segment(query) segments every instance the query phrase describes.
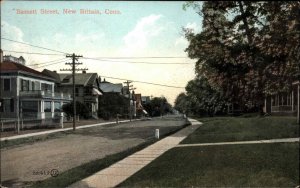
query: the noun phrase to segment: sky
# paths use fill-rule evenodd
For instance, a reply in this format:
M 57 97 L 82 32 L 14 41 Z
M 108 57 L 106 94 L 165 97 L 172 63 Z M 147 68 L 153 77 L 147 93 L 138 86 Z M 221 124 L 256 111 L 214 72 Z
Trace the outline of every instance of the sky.
M 136 88 L 135 92 L 147 96 L 159 97 L 164 96 L 172 105 L 178 94 L 185 91 L 184 87 L 194 76 L 195 60 L 189 59 L 184 51 L 188 44 L 181 28 L 191 28 L 196 33 L 200 32 L 202 19 L 191 7 L 183 11 L 182 5 L 186 2 L 181 1 L 157 2 L 138 1 L 134 2 L 118 1 L 113 2 L 105 1 L 21 1 L 1 1 L 1 37 L 58 51 L 51 51 L 1 39 L 1 47 L 5 55 L 22 56 L 26 59 L 26 65 L 40 71 L 46 69 L 59 71 L 64 68 L 71 68 L 64 64 L 71 59 L 66 59 L 64 54 L 59 52 L 72 53 L 84 56 L 78 60 L 83 64 L 77 68 L 88 68 L 87 72 L 95 72 L 107 81 L 114 83 L 123 83 L 124 81 L 112 78 L 122 78 L 130 80 L 148 82 L 174 86 L 183 88 L 172 88 L 135 82 L 131 84 Z M 91 12 L 97 12 L 101 14 L 81 14 L 80 9 Z M 163 64 L 155 64 L 133 63 L 133 62 L 165 63 Z M 139 58 L 141 57 L 174 57 L 172 58 Z M 51 55 L 27 54 L 34 53 L 53 54 Z M 65 13 L 69 11 L 77 11 L 73 14 Z M 23 53 L 8 52 L 10 51 L 27 52 Z M 171 63 L 185 63 L 183 64 L 169 64 Z M 46 10 L 47 14 L 43 14 Z

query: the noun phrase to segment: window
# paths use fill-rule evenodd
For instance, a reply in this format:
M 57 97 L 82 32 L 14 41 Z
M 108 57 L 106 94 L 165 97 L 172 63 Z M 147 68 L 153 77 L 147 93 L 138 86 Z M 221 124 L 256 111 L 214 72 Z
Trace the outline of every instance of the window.
M 10 112 L 14 112 L 14 99 L 10 99 Z
M 34 91 L 35 89 L 35 83 L 36 82 L 32 81 L 31 90 Z
M 4 79 L 4 91 L 10 91 L 11 85 L 11 80 L 9 79 Z
M 14 100 L 12 99 L 4 99 L 3 102 L 3 106 L 2 111 L 5 112 L 14 112 Z
M 38 112 L 38 101 L 22 101 L 22 111 L 25 112 Z
M 49 101 L 50 102 L 46 101 L 44 103 L 44 112 L 51 112 L 51 102 Z
M 3 105 L 4 100 L 2 99 L 0 99 L 0 112 L 4 112 L 3 108 L 4 110 Z
M 54 105 L 54 112 L 61 112 L 61 107 L 60 102 L 55 102 Z
M 52 85 L 44 83 L 42 83 L 41 86 L 41 90 L 44 91 L 48 91 L 52 92 Z
M 29 89 L 29 82 L 30 81 L 21 79 L 21 90 L 24 91 L 28 91 Z
M 79 88 L 75 88 L 75 96 L 79 96 Z

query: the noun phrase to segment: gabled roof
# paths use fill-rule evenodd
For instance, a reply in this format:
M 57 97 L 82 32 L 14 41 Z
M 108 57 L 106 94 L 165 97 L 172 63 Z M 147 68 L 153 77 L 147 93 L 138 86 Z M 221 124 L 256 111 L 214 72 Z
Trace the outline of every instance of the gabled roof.
M 30 68 L 26 66 L 19 63 L 17 63 L 9 61 L 4 61 L 4 62 L 0 64 L 1 73 L 21 73 L 29 75 L 35 77 L 43 78 L 49 80 L 54 80 L 53 78 L 46 75 L 40 72 Z
M 97 73 L 84 73 L 78 74 L 78 72 L 75 76 L 75 81 L 76 85 L 91 86 L 93 86 L 95 84 L 96 80 L 98 77 Z M 60 78 L 61 85 L 71 85 L 73 83 L 73 79 L 71 74 L 62 74 L 60 73 L 58 74 Z
M 58 74 L 58 73 L 55 72 L 47 69 L 45 69 L 41 72 L 44 74 L 48 76 L 53 78 L 53 80 L 54 78 L 56 83 L 60 83 L 61 82 L 60 77 Z
M 122 89 L 123 87 L 122 83 L 115 84 L 107 82 L 101 82 L 100 85 L 100 89 L 105 93 L 122 93 Z

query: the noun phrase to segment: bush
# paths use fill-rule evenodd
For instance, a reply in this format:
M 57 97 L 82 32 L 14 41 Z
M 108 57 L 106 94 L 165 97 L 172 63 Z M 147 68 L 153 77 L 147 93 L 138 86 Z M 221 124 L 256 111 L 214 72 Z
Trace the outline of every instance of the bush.
M 80 115 L 78 116 L 82 117 L 86 119 L 89 118 L 90 114 L 89 116 L 89 110 L 87 106 L 85 104 L 78 101 L 76 101 L 76 115 Z M 73 117 L 73 102 L 66 104 L 64 104 L 62 108 L 64 113 L 66 113 L 68 117 Z

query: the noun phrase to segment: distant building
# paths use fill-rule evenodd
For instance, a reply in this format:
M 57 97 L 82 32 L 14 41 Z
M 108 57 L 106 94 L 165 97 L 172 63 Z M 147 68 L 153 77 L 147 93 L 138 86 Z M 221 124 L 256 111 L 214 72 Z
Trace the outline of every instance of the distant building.
M 3 61 L 12 62 L 18 63 L 23 65 L 27 64 L 26 63 L 25 59 L 21 56 L 19 57 L 15 57 L 10 55 L 6 55 L 4 56 L 3 57 Z
M 141 97 L 142 103 L 143 105 L 148 104 L 146 103 L 150 103 L 151 99 L 150 96 L 143 96 Z
M 103 82 L 101 82 L 101 78 L 99 78 L 100 82 L 100 88 L 103 93 L 114 93 L 123 94 L 123 87 L 122 83 L 118 83 L 116 84 L 108 82 L 104 79 Z

